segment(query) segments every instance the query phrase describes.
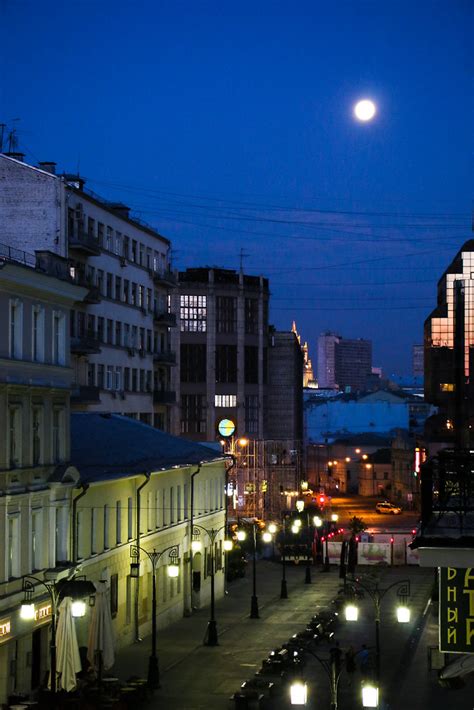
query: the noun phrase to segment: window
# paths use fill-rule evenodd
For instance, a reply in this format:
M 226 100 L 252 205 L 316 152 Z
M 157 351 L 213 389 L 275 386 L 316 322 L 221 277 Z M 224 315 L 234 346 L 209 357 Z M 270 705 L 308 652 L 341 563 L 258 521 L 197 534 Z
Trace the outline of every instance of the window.
M 106 231 L 106 248 L 109 252 L 113 250 L 113 231 L 111 227 L 107 226 Z
M 22 332 L 23 310 L 22 305 L 18 299 L 10 299 L 9 318 L 10 318 L 9 329 L 9 352 L 10 358 L 21 359 L 22 355 Z
M 62 563 L 67 560 L 67 545 L 66 522 L 66 511 L 64 508 L 56 507 L 55 512 L 55 558 L 56 564 Z
M 150 531 L 153 529 L 153 496 L 154 496 L 153 492 L 148 492 L 147 499 L 147 530 Z
M 138 285 L 138 305 L 141 309 L 145 307 L 144 294 L 144 288 L 142 285 Z
M 245 298 L 245 334 L 254 334 L 258 333 L 258 299 L 252 298 Z
M 119 390 L 121 390 L 122 378 L 122 368 L 121 366 L 117 366 L 115 367 L 114 378 L 114 389 L 118 391 Z
M 132 383 L 131 390 L 134 392 L 138 391 L 137 390 L 137 368 L 132 368 Z
M 132 282 L 131 287 L 131 304 L 133 305 L 137 305 L 137 284 Z
M 129 237 L 124 235 L 123 237 L 122 246 L 122 253 L 124 258 L 128 259 L 129 257 L 129 241 L 130 243 Z
M 62 365 L 66 365 L 66 323 L 64 314 L 59 312 L 53 311 L 53 322 L 52 337 L 53 341 L 52 346 L 52 360 L 54 364 Z
M 97 273 L 97 287 L 101 295 L 105 295 L 104 292 L 104 271 L 98 268 Z
M 181 395 L 181 433 L 206 433 L 206 397 L 203 395 Z
M 97 228 L 98 226 L 98 240 L 101 246 L 105 245 L 104 244 L 104 224 L 99 222 L 98 222 Z
M 122 538 L 121 539 L 122 529 L 122 505 L 120 500 L 116 500 L 116 543 L 117 545 L 121 544 Z
M 122 324 L 120 321 L 116 321 L 115 324 L 115 345 L 117 346 L 121 346 L 122 344 Z
M 217 333 L 236 333 L 237 317 L 237 300 L 235 297 L 217 296 L 216 301 L 216 329 Z
M 42 461 L 43 422 L 42 411 L 41 407 L 33 407 L 32 412 L 32 462 L 34 466 L 39 465 Z
M 123 343 L 124 347 L 131 347 L 130 326 L 129 324 L 124 324 L 123 328 L 123 332 L 124 336 Z
M 176 501 L 177 508 L 177 521 L 180 521 L 182 518 L 181 497 L 181 486 L 177 485 L 177 503 Z
M 39 306 L 35 306 L 32 311 L 32 359 L 36 362 L 44 362 L 44 309 Z
M 109 507 L 106 503 L 103 508 L 103 546 L 104 550 L 109 549 Z
M 124 279 L 123 284 L 123 299 L 122 297 L 123 302 L 128 303 L 129 301 L 130 282 L 126 279 Z
M 124 371 L 124 390 L 128 391 L 130 388 L 130 368 L 125 366 Z
M 245 398 L 245 431 L 249 434 L 254 434 L 258 433 L 259 408 L 258 395 L 247 395 Z
M 118 611 L 118 573 L 110 575 L 110 611 L 112 618 L 116 618 Z
M 254 346 L 245 346 L 245 383 L 250 384 L 258 384 L 258 347 Z
M 20 522 L 19 515 L 8 515 L 8 579 L 12 578 L 16 578 L 20 576 Z
M 206 382 L 206 345 L 203 343 L 189 344 L 183 343 L 181 347 L 180 368 L 181 382 Z
M 122 281 L 121 277 L 116 276 L 115 279 L 115 300 L 120 301 L 122 300 Z
M 94 218 L 88 217 L 87 222 L 87 228 L 88 236 L 91 237 L 95 238 L 95 222 Z
M 216 345 L 216 383 L 235 383 L 237 380 L 237 347 L 234 345 Z
M 111 390 L 113 387 L 113 370 L 114 370 L 113 366 L 107 366 L 106 375 L 106 389 Z
M 42 511 L 38 509 L 31 511 L 31 567 L 32 571 L 41 569 L 43 567 L 42 560 L 42 551 L 43 547 L 42 534 Z
M 160 490 L 158 489 L 155 493 L 155 527 L 158 528 L 160 527 L 161 518 L 160 515 Z
M 104 317 L 99 316 L 97 320 L 97 337 L 100 342 L 104 342 Z
M 21 465 L 22 460 L 21 441 L 21 410 L 19 406 L 12 407 L 9 407 L 9 464 L 11 468 L 14 468 Z
M 236 395 L 215 395 L 215 407 L 226 407 L 224 408 L 236 407 Z
M 106 297 L 112 299 L 113 295 L 113 276 L 111 273 L 107 273 L 106 276 Z
M 440 391 L 443 392 L 454 392 L 455 390 L 455 385 L 452 383 L 440 383 Z
M 104 369 L 105 369 L 103 364 L 98 364 L 97 367 L 97 387 L 100 389 L 104 389 Z
M 170 487 L 170 524 L 173 524 L 175 521 L 174 497 L 174 487 Z
M 137 242 L 136 240 L 132 240 L 131 260 L 132 262 L 136 263 L 137 261 L 138 252 L 137 247 Z
M 188 484 L 184 483 L 183 489 L 183 493 L 184 513 L 184 520 L 188 519 Z
M 52 415 L 52 459 L 53 463 L 58 463 L 62 461 L 64 457 L 64 445 L 65 441 L 64 430 L 64 410 L 56 408 L 54 408 Z
M 106 340 L 107 344 L 113 344 L 113 320 L 109 319 L 107 319 L 107 338 Z
M 92 555 L 97 554 L 97 511 L 96 507 L 91 509 L 90 526 L 90 546 Z
M 188 295 L 180 295 L 180 325 L 181 331 L 198 332 L 206 332 L 207 306 L 206 296 Z
M 133 537 L 133 500 L 130 496 L 128 499 L 128 540 L 131 540 Z
M 166 491 L 164 488 L 162 491 L 162 525 L 165 526 L 167 525 L 168 515 L 167 516 L 166 499 Z

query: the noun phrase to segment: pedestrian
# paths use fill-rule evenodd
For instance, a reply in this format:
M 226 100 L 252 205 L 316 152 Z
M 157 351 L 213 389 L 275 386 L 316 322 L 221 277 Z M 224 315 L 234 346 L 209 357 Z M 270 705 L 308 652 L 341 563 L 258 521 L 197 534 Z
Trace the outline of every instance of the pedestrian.
M 353 684 L 352 683 L 352 675 L 356 670 L 356 663 L 355 659 L 356 653 L 352 645 L 351 644 L 347 650 L 346 649 L 345 656 L 345 664 L 347 675 L 348 673 L 349 685 Z
M 360 658 L 360 668 L 362 676 L 366 676 L 368 671 L 369 653 L 366 644 L 362 644 L 362 646 L 358 654 Z

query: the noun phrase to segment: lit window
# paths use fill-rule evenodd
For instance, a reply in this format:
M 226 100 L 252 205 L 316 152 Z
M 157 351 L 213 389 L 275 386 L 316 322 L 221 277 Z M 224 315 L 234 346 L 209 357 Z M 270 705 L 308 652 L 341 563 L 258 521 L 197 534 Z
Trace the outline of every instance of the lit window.
M 236 395 L 215 395 L 215 407 L 236 407 Z
M 207 326 L 207 297 L 204 295 L 200 296 L 188 295 L 182 295 L 180 298 L 180 325 L 181 331 L 198 332 L 206 332 Z
M 443 392 L 454 392 L 455 388 L 454 384 L 452 383 L 440 383 L 440 390 Z

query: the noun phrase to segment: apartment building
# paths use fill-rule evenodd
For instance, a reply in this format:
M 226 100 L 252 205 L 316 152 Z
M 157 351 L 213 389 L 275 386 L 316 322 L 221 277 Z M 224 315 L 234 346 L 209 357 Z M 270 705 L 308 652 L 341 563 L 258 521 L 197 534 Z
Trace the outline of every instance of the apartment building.
M 267 387 L 268 305 L 269 295 L 268 280 L 258 276 L 251 276 L 231 270 L 204 267 L 188 269 L 179 273 L 179 287 L 171 294 L 171 311 L 177 313 L 179 326 L 172 334 L 172 347 L 178 354 L 178 366 L 172 373 L 173 390 L 177 393 L 176 406 L 173 410 L 173 431 L 193 440 L 208 441 L 218 438 L 218 422 L 227 418 L 236 423 L 236 436 L 248 435 L 255 439 L 264 438 L 264 399 Z
M 177 361 L 170 347 L 170 331 L 177 323 L 169 307 L 169 293 L 176 283 L 169 264 L 170 242 L 155 230 L 130 215 L 130 207 L 103 199 L 86 188 L 84 179 L 76 175 L 55 175 L 55 163 L 41 163 L 39 168 L 25 164 L 17 153 L 17 158 L 0 154 L 0 178 L 3 188 L 0 200 L 0 217 L 4 226 L 5 246 L 32 252 L 40 248 L 67 257 L 74 282 L 87 288 L 86 300 L 72 309 L 70 324 L 74 374 L 73 409 L 83 411 L 101 411 L 122 413 L 163 429 L 169 429 L 169 408 L 175 399 L 170 384 L 170 371 Z
M 41 596 L 35 619 L 27 625 L 18 615 L 23 598 L 22 577 L 32 573 L 42 578 L 45 570 L 66 566 L 68 558 L 68 542 L 69 486 L 51 486 L 49 480 L 58 466 L 64 466 L 69 458 L 70 391 L 73 372 L 70 365 L 69 320 L 71 307 L 86 295 L 86 289 L 74 285 L 69 277 L 67 261 L 60 257 L 38 253 L 37 258 L 15 249 L 8 260 L 0 256 L 0 494 L 2 498 L 0 509 L 0 528 L 3 532 L 0 547 L 0 704 L 6 703 L 9 693 L 30 691 L 42 682 L 49 660 L 48 651 L 51 604 Z M 62 278 L 51 277 L 45 270 L 49 263 L 50 269 Z

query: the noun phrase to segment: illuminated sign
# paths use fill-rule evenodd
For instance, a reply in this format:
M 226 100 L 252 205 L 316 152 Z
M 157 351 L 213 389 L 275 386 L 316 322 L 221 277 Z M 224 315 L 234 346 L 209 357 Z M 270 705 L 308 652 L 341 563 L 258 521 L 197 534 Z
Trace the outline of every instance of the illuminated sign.
M 229 437 L 233 435 L 235 431 L 235 424 L 232 420 L 228 419 L 221 419 L 218 424 L 218 430 L 219 434 L 223 437 Z
M 0 623 L 0 639 L 10 634 L 11 630 L 11 624 L 10 620 L 8 620 Z
M 44 605 L 35 610 L 35 619 L 36 621 L 40 621 L 45 619 L 52 615 L 52 608 L 50 603 L 45 605 Z
M 474 568 L 459 569 L 455 568 L 440 568 L 439 618 L 440 651 L 451 653 L 474 653 Z

